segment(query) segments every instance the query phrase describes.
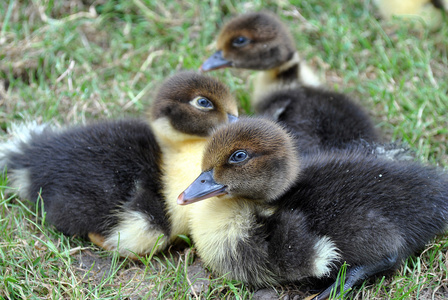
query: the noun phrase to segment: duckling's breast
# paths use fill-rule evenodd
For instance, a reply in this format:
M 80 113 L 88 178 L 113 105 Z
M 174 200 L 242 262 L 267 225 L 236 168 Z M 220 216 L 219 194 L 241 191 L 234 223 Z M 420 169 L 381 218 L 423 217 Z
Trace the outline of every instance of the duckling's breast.
M 247 206 L 227 197 L 215 197 L 195 203 L 191 205 L 190 222 L 193 237 L 198 237 L 195 241 L 196 246 L 200 249 L 204 249 L 204 256 L 210 256 L 209 261 L 227 254 L 223 253 L 229 251 L 232 255 L 236 249 L 236 245 L 239 240 L 243 240 L 249 238 L 249 231 L 254 225 L 254 218 L 251 211 Z M 226 243 L 227 247 L 217 247 L 212 245 L 221 245 Z
M 188 223 L 188 216 L 191 206 L 181 206 L 177 204 L 177 198 L 196 178 L 201 172 L 201 159 L 206 143 L 206 139 L 195 139 L 176 143 L 176 147 L 168 146 L 162 147 L 163 175 L 164 194 L 166 201 L 167 214 L 169 215 L 171 226 L 171 234 L 170 238 L 172 242 L 177 236 L 181 234 L 185 235 L 189 234 Z
M 238 200 L 226 196 L 212 198 L 191 204 L 190 223 L 191 232 L 196 249 L 204 262 L 216 272 L 230 278 L 244 281 L 259 286 L 278 283 L 277 278 L 269 266 L 265 229 L 261 223 L 257 222 L 257 214 L 249 201 Z M 271 214 L 271 211 L 266 211 L 262 214 Z
M 214 197 L 193 204 L 191 205 L 190 224 L 195 245 L 201 257 L 208 265 L 222 274 L 229 272 L 231 262 L 226 261 L 238 260 L 238 254 L 237 247 L 239 242 L 249 239 L 249 231 L 254 225 L 254 219 L 248 207 L 241 204 L 226 197 Z

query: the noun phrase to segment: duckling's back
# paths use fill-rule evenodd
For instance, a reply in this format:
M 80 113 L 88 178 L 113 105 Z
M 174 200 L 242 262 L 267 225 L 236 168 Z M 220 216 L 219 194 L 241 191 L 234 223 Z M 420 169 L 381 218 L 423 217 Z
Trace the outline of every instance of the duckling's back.
M 130 209 L 141 212 L 154 224 L 158 224 L 161 230 L 169 232 L 161 194 L 160 149 L 149 126 L 142 121 L 134 120 L 121 120 L 123 121 L 104 122 L 83 127 L 76 127 L 60 132 L 48 128 L 41 132 L 31 132 L 29 140 L 18 143 L 15 151 L 10 151 L 5 155 L 9 181 L 12 187 L 18 189 L 20 195 L 34 201 L 41 199 L 44 203 L 48 221 L 66 234 L 84 236 L 91 232 L 104 233 L 117 224 L 120 210 Z M 123 199 L 129 199 L 128 203 L 123 203 Z M 141 196 L 145 197 L 144 201 L 139 201 Z
M 408 256 L 419 250 L 436 235 L 442 233 L 446 228 L 448 217 L 448 175 L 437 169 L 409 162 L 384 161 L 355 152 L 347 151 L 335 153 L 323 153 L 304 159 L 302 175 L 295 186 L 281 198 L 281 206 L 287 211 L 294 209 L 300 210 L 309 219 L 309 229 L 320 235 L 329 236 L 343 255 L 343 259 L 351 265 L 358 265 L 378 262 L 386 256 L 397 254 L 397 265 Z
M 346 95 L 342 94 L 315 88 L 299 87 L 300 88 L 287 89 L 275 92 L 265 97 L 256 108 L 257 114 L 262 114 L 278 121 L 284 125 L 297 138 L 297 145 L 302 152 L 313 152 L 318 149 L 342 149 L 347 148 L 354 144 L 359 144 L 362 140 L 371 143 L 379 141 L 379 136 L 370 118 L 363 108 L 358 105 Z

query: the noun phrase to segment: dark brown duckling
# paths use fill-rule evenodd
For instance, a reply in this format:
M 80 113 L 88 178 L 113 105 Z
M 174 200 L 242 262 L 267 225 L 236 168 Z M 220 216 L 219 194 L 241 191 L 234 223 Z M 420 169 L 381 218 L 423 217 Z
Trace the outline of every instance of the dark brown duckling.
M 217 51 L 199 67 L 203 71 L 209 71 L 221 68 L 230 67 L 255 70 L 261 70 L 254 82 L 254 103 L 262 96 L 270 91 L 293 86 L 307 86 L 316 87 L 323 83 L 300 56 L 295 47 L 293 39 L 289 31 L 274 14 L 267 12 L 259 12 L 245 14 L 231 19 L 222 29 L 217 38 Z
M 343 149 L 361 145 L 365 145 L 367 149 L 374 151 L 375 147 L 380 144 L 382 140 L 371 119 L 362 107 L 355 103 L 346 95 L 316 88 L 299 87 L 292 89 L 286 89 L 272 92 L 263 99 L 256 108 L 257 113 L 283 124 L 295 137 L 299 148 L 302 153 L 308 153 L 320 150 Z M 394 150 L 402 149 L 397 146 Z
M 299 281 L 305 278 L 336 278 L 337 272 L 345 261 L 349 266 L 345 280 L 344 291 L 376 274 L 395 269 L 410 255 L 421 249 L 436 235 L 445 231 L 448 220 L 448 175 L 436 169 L 411 162 L 388 161 L 365 155 L 355 150 L 318 152 L 314 155 L 300 156 L 289 133 L 280 126 L 266 119 L 244 119 L 217 130 L 210 140 L 203 157 L 202 174 L 178 197 L 178 203 L 182 205 L 193 203 L 190 218 L 192 236 L 198 252 L 207 265 L 220 274 L 260 287 Z M 316 299 L 324 299 L 329 296 L 331 288 L 340 288 L 337 281 Z
M 15 139 L 1 146 L 0 165 L 7 168 L 9 183 L 21 197 L 34 201 L 39 198 L 43 200 L 47 221 L 65 234 L 91 238 L 93 242 L 106 249 L 117 249 L 122 256 L 148 253 L 156 246 L 160 251 L 181 233 L 188 234 L 188 224 L 186 218 L 181 215 L 188 210 L 176 205 L 177 196 L 195 177 L 194 173 L 200 171 L 200 157 L 212 128 L 235 118 L 238 114 L 236 102 L 224 85 L 210 77 L 191 72 L 176 74 L 163 83 L 152 105 L 150 125 L 142 120 L 105 121 L 83 126 L 77 126 L 62 130 L 55 130 L 47 126 L 16 127 Z
M 247 14 L 234 18 L 225 25 L 218 36 L 217 45 L 218 51 L 201 66 L 202 70 L 210 70 L 219 67 L 227 66 L 250 69 L 263 70 L 257 78 L 254 89 L 255 93 L 252 100 L 256 114 L 271 118 L 287 126 L 300 142 L 301 151 L 312 152 L 318 149 L 343 148 L 351 147 L 364 141 L 368 144 L 380 142 L 380 137 L 369 116 L 361 106 L 344 94 L 334 92 L 314 84 L 306 84 L 306 76 L 301 74 L 303 63 L 297 56 L 292 37 L 286 28 L 273 14 L 262 12 Z

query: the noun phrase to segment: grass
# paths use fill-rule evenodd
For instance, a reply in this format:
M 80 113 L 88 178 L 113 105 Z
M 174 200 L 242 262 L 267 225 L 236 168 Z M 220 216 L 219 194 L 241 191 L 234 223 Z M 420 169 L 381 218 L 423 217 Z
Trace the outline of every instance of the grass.
M 62 124 L 84 123 L 94 119 L 107 119 L 144 114 L 160 82 L 168 76 L 182 69 L 197 69 L 203 60 L 211 54 L 214 48 L 213 42 L 219 27 L 232 16 L 252 10 L 268 9 L 276 13 L 288 24 L 296 39 L 297 48 L 326 81 L 328 87 L 350 94 L 366 107 L 388 139 L 405 141 L 415 152 L 418 160 L 448 168 L 447 138 L 448 134 L 448 27 L 446 20 L 437 31 L 429 31 L 420 21 L 380 20 L 371 1 L 316 1 L 258 1 L 241 2 L 233 0 L 204 2 L 198 1 L 99 0 L 95 1 L 8 0 L 0 3 L 0 126 L 4 130 L 13 122 L 32 120 Z M 121 298 L 136 299 L 233 298 L 248 299 L 259 294 L 241 283 L 227 280 L 210 273 L 202 267 L 193 247 L 184 250 L 174 249 L 156 257 L 138 262 L 120 259 L 115 254 L 102 251 L 91 244 L 75 237 L 66 237 L 47 225 L 40 209 L 5 192 L 6 180 L 2 178 L 0 184 L 0 298 L 11 299 L 96 299 Z M 447 238 L 441 235 L 418 256 L 409 258 L 401 269 L 392 275 L 368 282 L 348 295 L 355 299 L 444 299 L 448 293 Z M 251 112 L 249 101 L 253 71 L 225 70 L 212 73 L 226 83 L 240 100 L 242 111 Z M 275 295 L 305 295 L 296 286 L 277 287 Z

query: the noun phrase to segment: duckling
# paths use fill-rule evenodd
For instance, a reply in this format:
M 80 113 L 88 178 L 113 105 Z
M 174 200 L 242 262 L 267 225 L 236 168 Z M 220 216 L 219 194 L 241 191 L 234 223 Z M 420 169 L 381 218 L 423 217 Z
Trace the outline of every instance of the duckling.
M 188 224 L 182 220 L 182 213 L 187 212 L 176 205 L 177 196 L 195 177 L 194 173 L 200 170 L 200 154 L 212 128 L 237 117 L 237 104 L 225 86 L 215 79 L 191 72 L 184 72 L 169 78 L 161 87 L 152 105 L 150 123 L 140 120 L 105 121 L 83 126 L 78 126 L 59 131 L 47 126 L 34 126 L 17 128 L 16 139 L 4 144 L 0 156 L 0 166 L 7 166 L 10 186 L 17 189 L 20 197 L 34 200 L 39 197 L 43 200 L 47 220 L 65 234 L 87 237 L 96 244 L 108 250 L 117 249 L 120 255 L 134 257 L 151 252 L 154 247 L 156 251 L 163 249 L 181 233 L 188 234 Z
M 343 149 L 364 143 L 373 150 L 382 140 L 371 119 L 364 109 L 353 101 L 346 95 L 321 89 L 301 87 L 276 91 L 266 95 L 255 109 L 258 114 L 272 119 L 286 126 L 296 138 L 298 146 L 303 154 L 320 150 L 337 149 Z
M 323 85 L 321 80 L 300 56 L 295 47 L 293 37 L 284 25 L 274 14 L 267 12 L 258 12 L 241 15 L 231 20 L 223 27 L 217 38 L 217 51 L 199 67 L 203 72 L 221 68 L 230 67 L 264 71 L 257 74 L 254 84 L 254 94 L 251 100 L 255 102 L 262 96 L 270 91 L 290 86 L 308 86 L 315 87 Z
M 178 198 L 178 205 L 192 204 L 190 223 L 192 236 L 198 252 L 204 262 L 217 272 L 258 287 L 299 281 L 305 278 L 335 278 L 339 268 L 345 262 L 349 265 L 344 286 L 345 291 L 373 275 L 397 268 L 405 258 L 424 247 L 435 235 L 443 232 L 446 228 L 448 215 L 448 176 L 439 170 L 410 162 L 387 161 L 366 155 L 356 149 L 341 151 L 321 151 L 314 155 L 300 156 L 291 135 L 283 128 L 271 120 L 253 118 L 243 119 L 216 130 L 209 142 L 202 159 L 202 173 Z M 339 289 L 340 282 L 336 282 L 316 298 L 323 299 L 329 296 L 331 289 Z
M 161 151 L 156 139 L 148 124 L 141 120 L 123 120 L 102 122 L 60 130 L 47 126 L 18 126 L 13 135 L 22 139 L 13 140 L 9 145 L 9 151 L 5 152 L 1 151 L 1 166 L 6 165 L 7 169 L 9 185 L 16 189 L 21 198 L 36 201 L 39 197 L 43 202 L 47 221 L 66 235 L 76 235 L 88 239 L 107 250 L 118 249 L 122 256 L 147 253 L 153 248 L 160 234 L 169 235 L 170 227 L 165 212 L 162 189 Z
M 409 0 L 405 1 L 397 0 L 375 0 L 374 2 L 377 6 L 381 15 L 384 19 L 392 19 L 393 16 L 405 16 L 407 17 L 412 16 L 416 16 L 420 17 L 429 25 L 431 29 L 437 29 L 440 25 L 443 20 L 443 15 L 442 17 L 443 10 L 448 10 L 448 0 Z
M 264 70 L 257 79 L 254 90 L 256 94 L 252 97 L 255 113 L 271 118 L 284 124 L 296 134 L 303 151 L 314 151 L 321 148 L 345 148 L 353 143 L 358 143 L 363 140 L 369 143 L 379 142 L 380 138 L 369 116 L 362 108 L 346 95 L 327 90 L 316 83 L 308 82 L 305 73 L 300 73 L 307 69 L 299 58 L 290 34 L 283 24 L 272 14 L 264 12 L 242 15 L 232 20 L 224 26 L 218 37 L 217 47 L 218 51 L 201 65 L 201 69 L 206 71 L 228 66 L 240 68 Z

